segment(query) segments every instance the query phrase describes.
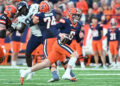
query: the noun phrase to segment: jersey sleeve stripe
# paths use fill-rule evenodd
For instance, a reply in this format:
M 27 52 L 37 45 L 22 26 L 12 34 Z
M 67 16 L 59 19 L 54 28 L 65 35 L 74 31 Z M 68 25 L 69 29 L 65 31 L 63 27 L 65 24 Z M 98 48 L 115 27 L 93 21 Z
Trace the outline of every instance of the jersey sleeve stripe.
M 6 22 L 4 20 L 0 20 L 0 23 L 5 24 Z

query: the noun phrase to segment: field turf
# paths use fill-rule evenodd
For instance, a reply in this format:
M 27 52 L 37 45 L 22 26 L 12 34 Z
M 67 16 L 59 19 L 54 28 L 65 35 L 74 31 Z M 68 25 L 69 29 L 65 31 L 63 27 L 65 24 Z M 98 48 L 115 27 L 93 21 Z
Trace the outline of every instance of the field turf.
M 59 70 L 60 76 L 60 80 L 56 82 L 48 83 L 47 81 L 51 78 L 51 74 L 49 70 L 50 69 L 46 69 L 35 72 L 35 74 L 31 80 L 27 81 L 25 79 L 24 85 L 22 86 L 120 86 L 120 70 L 110 70 L 112 69 L 105 70 L 99 69 L 101 70 L 92 70 L 90 69 L 82 70 L 78 68 L 77 68 L 73 70 L 76 75 L 76 76 L 78 80 L 77 82 L 72 82 L 68 80 L 63 80 L 61 79 L 62 75 L 64 72 L 64 70 L 60 68 Z M 19 70 L 21 69 L 15 69 L 7 67 L 8 68 L 4 68 L 0 66 L 0 86 L 21 86 L 20 83 L 20 77 Z

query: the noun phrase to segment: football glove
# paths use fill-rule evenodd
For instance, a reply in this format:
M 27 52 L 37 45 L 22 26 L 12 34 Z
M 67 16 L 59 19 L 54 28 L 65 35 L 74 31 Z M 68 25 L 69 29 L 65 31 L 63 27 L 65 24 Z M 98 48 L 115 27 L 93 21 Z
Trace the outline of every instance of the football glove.
M 68 43 L 71 39 L 70 40 L 69 35 L 66 35 L 61 41 L 62 44 L 68 44 Z

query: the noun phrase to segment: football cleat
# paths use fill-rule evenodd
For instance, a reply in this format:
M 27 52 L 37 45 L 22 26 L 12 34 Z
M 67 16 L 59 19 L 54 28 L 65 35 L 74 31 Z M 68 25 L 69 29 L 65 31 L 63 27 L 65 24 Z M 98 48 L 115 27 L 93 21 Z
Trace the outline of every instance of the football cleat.
M 24 79 L 24 77 L 21 77 L 20 79 L 21 85 L 23 85 Z
M 77 82 L 77 79 L 75 77 L 71 77 L 70 81 L 75 82 Z
M 34 75 L 34 72 L 30 73 L 29 73 L 26 79 L 27 80 L 31 80 Z
M 48 80 L 48 82 L 52 82 L 59 81 L 59 79 L 55 79 L 51 78 L 52 79 Z
M 62 77 L 62 79 L 66 80 L 70 80 L 71 78 L 70 74 L 65 73 Z
M 24 79 L 24 78 L 26 75 L 26 74 L 25 70 L 20 70 L 20 79 L 21 85 L 23 85 Z

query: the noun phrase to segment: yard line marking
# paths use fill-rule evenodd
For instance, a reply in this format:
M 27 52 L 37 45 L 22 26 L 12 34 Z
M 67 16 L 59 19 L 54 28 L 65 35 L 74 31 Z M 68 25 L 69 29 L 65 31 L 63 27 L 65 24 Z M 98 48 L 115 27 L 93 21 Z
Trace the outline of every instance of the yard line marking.
M 71 85 L 73 83 L 24 83 L 24 86 L 26 84 L 27 86 L 27 84 L 40 85 L 46 85 L 44 86 L 49 85 L 63 85 L 68 84 L 66 85 Z M 5 84 L 21 84 L 19 83 L 2 83 Z
M 100 73 L 98 74 L 79 74 L 77 75 L 84 76 L 97 76 L 110 75 L 120 75 L 120 74 L 104 74 Z
M 89 77 L 85 78 L 84 79 L 87 80 L 85 79 L 90 80 L 92 79 L 95 80 L 93 79 L 97 80 L 95 79 L 100 80 L 98 79 L 105 80 L 114 80 L 112 79 L 117 80 L 119 80 L 120 78 L 115 78 L 117 77 L 111 78 L 87 78 Z M 84 78 L 76 78 L 78 79 L 82 79 Z
M 112 70 L 110 71 L 118 70 L 119 72 L 120 68 L 115 69 L 111 69 L 111 68 L 106 69 L 98 68 L 100 69 L 88 68 L 83 69 L 81 68 L 73 68 L 73 70 L 78 70 L 82 71 L 89 70 L 98 70 L 102 71 L 103 70 L 107 71 Z M 6 66 L 0 66 L 0 69 L 27 69 L 29 67 L 21 67 L 17 66 L 19 67 Z M 58 70 L 64 70 L 64 68 L 60 67 L 58 67 Z M 44 69 L 48 69 L 50 68 L 46 68 Z
M 60 83 L 60 82 L 59 83 L 47 83 L 45 82 L 43 83 L 43 82 L 42 83 L 37 83 L 35 82 L 35 83 L 32 83 L 32 82 L 31 83 L 28 83 L 26 82 L 24 83 L 24 86 L 26 84 L 27 85 L 27 84 L 33 84 L 33 85 L 75 85 L 75 83 L 72 82 L 69 82 L 69 83 Z M 86 86 L 86 84 L 94 83 L 94 84 L 100 84 L 101 82 L 97 81 L 96 82 L 88 82 L 88 83 L 85 83 L 83 84 L 83 82 L 80 83 L 78 83 L 76 85 L 78 85 L 78 84 L 82 86 L 85 85 Z M 19 84 L 20 85 L 20 83 L 2 83 L 2 84 Z M 119 82 L 115 82 L 115 84 L 119 84 Z M 114 83 L 110 81 L 110 82 L 108 82 L 110 84 L 110 83 Z M 102 82 L 102 84 L 107 82 Z M 101 86 L 101 85 L 99 85 L 99 86 Z M 96 86 L 96 85 L 95 86 Z M 97 85 L 98 86 L 98 85 Z
M 83 83 L 77 83 L 77 84 L 70 82 L 72 83 L 24 83 L 23 85 L 32 85 L 45 86 L 57 86 L 58 84 L 58 86 L 62 85 L 66 86 L 64 85 L 68 85 L 71 86 L 69 85 L 76 86 L 87 86 L 89 84 L 93 84 L 94 83 L 95 85 L 96 86 L 107 86 L 105 85 L 100 85 L 100 82 L 95 82 Z M 2 83 L 5 85 L 22 85 L 20 83 Z M 109 84 L 113 83 L 114 82 L 109 82 Z M 103 82 L 101 83 L 105 83 L 107 82 Z
M 87 77 L 89 78 L 84 78 L 84 79 L 85 80 L 119 80 L 120 78 L 115 78 L 117 77 L 111 78 L 91 78 Z M 41 78 L 32 78 L 31 81 L 41 80 Z M 44 77 L 45 80 L 49 78 L 48 77 Z M 76 78 L 79 80 L 83 79 L 79 77 L 80 78 Z M 18 81 L 21 79 L 17 78 L 18 79 L 14 79 Z M 10 79 L 0 79 L 1 80 L 8 80 Z M 62 79 L 61 79 L 59 80 L 64 80 Z M 12 79 L 11 80 L 15 80 L 13 79 Z
M 1 76 L 14 76 L 12 77 L 17 76 L 21 76 L 19 75 L 8 75 L 4 74 L 6 75 L 0 75 Z M 52 76 L 50 75 L 38 75 L 40 76 Z M 35 77 L 39 76 L 37 75 L 35 75 Z

